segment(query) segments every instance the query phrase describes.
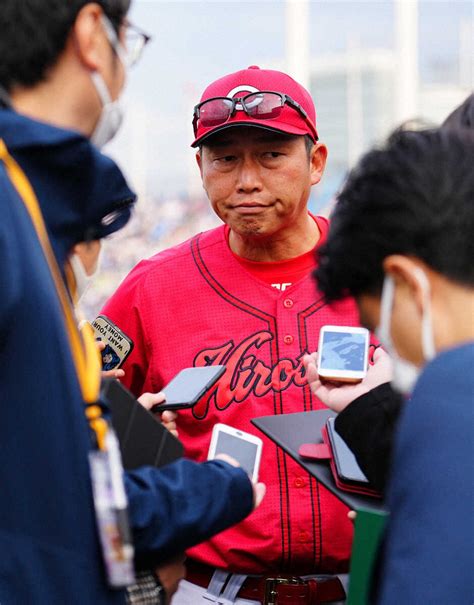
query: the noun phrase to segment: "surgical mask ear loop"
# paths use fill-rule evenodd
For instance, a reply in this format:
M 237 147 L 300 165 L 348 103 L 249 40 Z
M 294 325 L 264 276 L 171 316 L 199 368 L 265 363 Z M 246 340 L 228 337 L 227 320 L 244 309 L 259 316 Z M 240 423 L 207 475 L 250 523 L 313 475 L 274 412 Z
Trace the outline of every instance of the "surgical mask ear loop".
M 111 96 L 103 77 L 99 72 L 95 71 L 91 73 L 92 81 L 101 102 L 102 107 L 100 116 L 93 132 L 91 136 L 91 140 L 97 147 L 101 148 L 115 136 L 122 123 L 124 113 L 119 98 L 113 102 Z M 117 36 L 110 21 L 106 17 L 102 17 L 102 22 L 109 41 L 126 71 L 126 56 L 121 47 Z
M 411 394 L 416 383 L 420 372 L 419 368 L 410 362 L 400 357 L 395 348 L 391 336 L 391 318 L 394 296 L 395 287 L 394 282 L 391 276 L 386 275 L 383 284 L 379 325 L 375 332 L 381 343 L 391 357 L 393 362 L 393 367 L 392 388 L 406 396 Z
M 379 326 L 377 330 L 377 335 L 380 341 L 384 344 L 384 342 L 393 349 L 390 326 L 394 295 L 394 282 L 392 276 L 386 275 L 383 283 L 381 302 Z
M 436 353 L 434 338 L 432 318 L 430 294 L 430 283 L 424 271 L 417 266 L 415 269 L 415 276 L 422 290 L 422 328 L 421 333 L 422 347 L 422 351 L 425 361 L 430 361 L 435 357 Z

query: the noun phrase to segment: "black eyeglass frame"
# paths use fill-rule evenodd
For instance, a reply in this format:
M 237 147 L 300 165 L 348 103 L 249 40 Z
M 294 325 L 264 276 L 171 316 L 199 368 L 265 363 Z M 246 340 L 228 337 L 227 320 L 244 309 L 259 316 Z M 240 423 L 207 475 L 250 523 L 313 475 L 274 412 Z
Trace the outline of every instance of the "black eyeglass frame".
M 118 26 L 124 28 L 126 36 L 129 31 L 141 41 L 138 53 L 134 56 L 131 52 L 131 50 L 123 47 L 119 38 L 119 34 L 114 27 L 116 27 L 110 18 L 104 13 L 102 16 L 102 21 L 105 28 L 108 39 L 115 53 L 127 67 L 133 67 L 140 59 L 147 44 L 152 40 L 152 36 L 126 19 Z
M 126 30 L 130 30 L 134 33 L 142 37 L 143 39 L 143 48 L 152 40 L 152 36 L 146 33 L 144 30 L 127 20 L 127 21 L 124 22 L 124 26 Z
M 146 33 L 144 30 L 127 20 L 123 24 L 126 31 L 129 31 L 136 35 L 142 39 L 142 45 L 139 53 L 130 64 L 131 67 L 135 65 L 140 59 L 147 44 L 152 40 L 152 36 Z
M 252 92 L 242 97 L 226 97 L 220 96 L 211 98 L 201 102 L 194 107 L 193 114 L 193 127 L 195 137 L 197 134 L 198 121 L 200 117 L 200 111 L 201 107 L 213 101 L 220 100 L 230 101 L 233 105 L 229 109 L 229 114 L 225 120 L 220 124 L 215 126 L 219 126 L 227 123 L 235 114 L 237 110 L 237 104 L 240 104 L 242 109 L 249 117 L 253 117 L 262 121 L 275 119 L 277 118 L 259 118 L 257 114 L 251 114 L 244 101 L 250 97 L 252 97 L 263 94 L 271 94 L 279 96 L 282 102 L 281 107 L 283 110 L 284 105 L 287 104 L 300 113 L 303 118 L 308 121 L 314 131 L 316 131 L 307 113 L 302 106 L 287 94 L 276 91 L 270 91 L 264 90 Z

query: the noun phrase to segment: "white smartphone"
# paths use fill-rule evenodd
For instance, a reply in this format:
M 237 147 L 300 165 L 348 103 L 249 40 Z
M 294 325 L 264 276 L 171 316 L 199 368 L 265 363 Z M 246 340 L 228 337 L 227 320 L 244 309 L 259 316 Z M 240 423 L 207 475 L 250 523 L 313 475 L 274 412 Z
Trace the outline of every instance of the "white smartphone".
M 258 476 L 263 443 L 261 439 L 252 434 L 250 434 L 235 428 L 221 423 L 214 424 L 209 451 L 208 460 L 212 460 L 219 454 L 227 454 L 236 459 L 254 482 L 258 481 Z
M 321 378 L 338 382 L 360 382 L 366 375 L 368 366 L 369 332 L 366 328 L 359 327 L 337 326 L 326 325 L 321 328 L 318 351 L 318 373 Z

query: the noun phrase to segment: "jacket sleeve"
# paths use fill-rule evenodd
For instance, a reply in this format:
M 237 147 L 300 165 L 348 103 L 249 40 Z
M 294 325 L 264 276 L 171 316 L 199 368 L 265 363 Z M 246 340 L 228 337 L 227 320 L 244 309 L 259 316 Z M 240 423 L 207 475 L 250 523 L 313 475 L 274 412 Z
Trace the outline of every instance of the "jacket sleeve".
M 335 426 L 337 431 L 354 453 L 361 468 L 371 484 L 379 491 L 384 492 L 390 464 L 394 432 L 403 403 L 403 398 L 394 391 L 389 383 L 385 383 L 356 399 L 342 412 L 336 417 Z
M 159 469 L 147 467 L 125 473 L 125 484 L 129 502 L 129 511 L 138 564 L 153 564 L 170 558 L 222 531 L 244 519 L 253 510 L 253 487 L 247 475 L 241 468 L 236 468 L 223 461 L 214 461 L 198 463 L 182 459 Z

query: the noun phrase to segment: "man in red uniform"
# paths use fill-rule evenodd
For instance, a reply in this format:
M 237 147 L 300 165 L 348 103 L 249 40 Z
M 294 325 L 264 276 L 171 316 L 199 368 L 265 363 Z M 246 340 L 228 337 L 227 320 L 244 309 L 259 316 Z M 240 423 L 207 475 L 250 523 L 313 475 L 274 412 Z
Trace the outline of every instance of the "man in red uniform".
M 311 275 L 316 263 L 314 252 L 325 240 L 328 226 L 326 219 L 309 214 L 307 205 L 311 187 L 321 180 L 328 150 L 318 141 L 314 103 L 306 90 L 285 73 L 251 67 L 217 80 L 206 89 L 194 113 L 196 155 L 204 186 L 212 207 L 224 224 L 140 263 L 127 277 L 102 311 L 134 341 L 135 347 L 125 366 L 125 382 L 135 394 L 159 391 L 182 367 L 224 364 L 227 370 L 218 383 L 193 409 L 179 412 L 178 430 L 190 458 L 206 460 L 212 428 L 217 421 L 251 433 L 258 433 L 249 420 L 258 416 L 306 411 L 323 407 L 308 387 L 302 359 L 306 352 L 316 351 L 320 329 L 324 324 L 359 325 L 354 301 L 348 299 L 329 308 L 315 289 Z M 265 437 L 260 474 L 268 489 L 262 505 L 246 521 L 188 552 L 188 576 L 172 602 L 181 605 L 225 599 L 231 603 L 263 603 L 266 578 L 281 574 L 289 576 L 330 575 L 326 583 L 321 578 L 278 587 L 278 604 L 334 602 L 345 598 L 337 574 L 347 572 L 352 532 L 345 506 Z

